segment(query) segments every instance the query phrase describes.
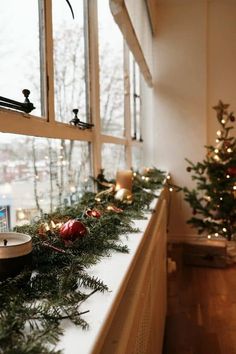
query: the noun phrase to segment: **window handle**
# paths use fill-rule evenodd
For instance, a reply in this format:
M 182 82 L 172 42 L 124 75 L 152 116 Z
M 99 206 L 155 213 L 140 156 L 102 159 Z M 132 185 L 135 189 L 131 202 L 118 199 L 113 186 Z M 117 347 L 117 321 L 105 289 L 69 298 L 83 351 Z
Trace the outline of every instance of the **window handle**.
M 0 96 L 0 106 L 9 108 L 22 111 L 26 113 L 30 113 L 33 109 L 35 109 L 34 105 L 29 100 L 30 91 L 27 89 L 23 89 L 22 92 L 25 98 L 25 100 L 23 103 L 18 101 L 13 100 L 2 96 Z

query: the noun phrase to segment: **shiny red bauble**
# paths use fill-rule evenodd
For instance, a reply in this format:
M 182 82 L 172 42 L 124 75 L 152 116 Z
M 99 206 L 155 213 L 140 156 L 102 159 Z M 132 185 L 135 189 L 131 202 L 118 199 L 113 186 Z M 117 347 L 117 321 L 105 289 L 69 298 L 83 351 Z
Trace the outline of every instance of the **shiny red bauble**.
M 88 232 L 86 228 L 83 223 L 75 219 L 73 219 L 68 221 L 60 227 L 59 234 L 62 239 L 66 242 L 73 242 L 78 239 L 83 238 L 87 233 Z

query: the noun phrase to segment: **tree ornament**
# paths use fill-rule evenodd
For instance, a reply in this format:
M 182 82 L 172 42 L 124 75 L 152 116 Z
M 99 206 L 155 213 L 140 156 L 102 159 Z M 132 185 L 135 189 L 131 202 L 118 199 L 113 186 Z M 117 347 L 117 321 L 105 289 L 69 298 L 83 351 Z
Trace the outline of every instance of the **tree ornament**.
M 47 238 L 48 235 L 54 233 L 58 231 L 63 224 L 62 222 L 55 223 L 52 219 L 50 222 L 47 222 L 40 224 L 38 231 L 39 236 L 43 238 Z
M 75 219 L 71 219 L 61 226 L 59 232 L 60 237 L 64 240 L 65 243 L 69 243 L 73 242 L 78 239 L 82 238 L 87 235 L 87 230 L 83 223 L 82 222 Z
M 230 114 L 229 118 L 231 122 L 234 122 L 235 120 L 235 116 L 232 114 Z
M 128 189 L 122 188 L 118 190 L 115 194 L 114 198 L 117 200 L 127 204 L 131 204 L 132 202 L 132 194 Z
M 101 184 L 105 187 L 109 187 L 105 190 L 103 190 L 96 194 L 95 196 L 95 200 L 98 202 L 99 202 L 106 196 L 112 195 L 114 193 L 115 189 L 115 184 L 103 182 Z
M 99 212 L 97 209 L 87 209 L 85 213 L 86 216 L 96 218 L 100 218 L 101 216 L 100 210 Z
M 119 208 L 114 205 L 108 205 L 106 209 L 109 211 L 111 211 L 117 213 L 122 213 L 123 211 L 123 209 Z
M 236 166 L 231 166 L 233 167 L 228 167 L 227 172 L 227 174 L 231 177 L 236 177 Z

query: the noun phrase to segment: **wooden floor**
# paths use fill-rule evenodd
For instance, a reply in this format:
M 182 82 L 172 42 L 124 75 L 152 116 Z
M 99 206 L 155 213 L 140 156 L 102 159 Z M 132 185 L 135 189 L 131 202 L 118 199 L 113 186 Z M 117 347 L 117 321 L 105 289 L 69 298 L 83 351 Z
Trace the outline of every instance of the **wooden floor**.
M 164 346 L 163 354 L 236 354 L 236 266 L 230 267 L 225 269 L 221 269 L 186 266 L 182 265 L 182 249 L 181 245 L 174 245 L 170 253 L 172 258 L 177 261 L 177 273 L 169 275 L 168 282 L 168 308 Z

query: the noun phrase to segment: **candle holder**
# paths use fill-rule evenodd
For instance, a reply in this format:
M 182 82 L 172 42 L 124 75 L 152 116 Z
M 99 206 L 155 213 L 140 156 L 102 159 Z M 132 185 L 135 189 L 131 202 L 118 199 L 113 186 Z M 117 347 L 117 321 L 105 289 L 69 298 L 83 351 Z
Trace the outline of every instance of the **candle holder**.
M 0 281 L 4 280 L 9 277 L 14 277 L 22 271 L 30 266 L 31 262 L 32 243 L 32 239 L 29 235 L 13 232 L 6 232 L 4 233 L 0 233 Z

